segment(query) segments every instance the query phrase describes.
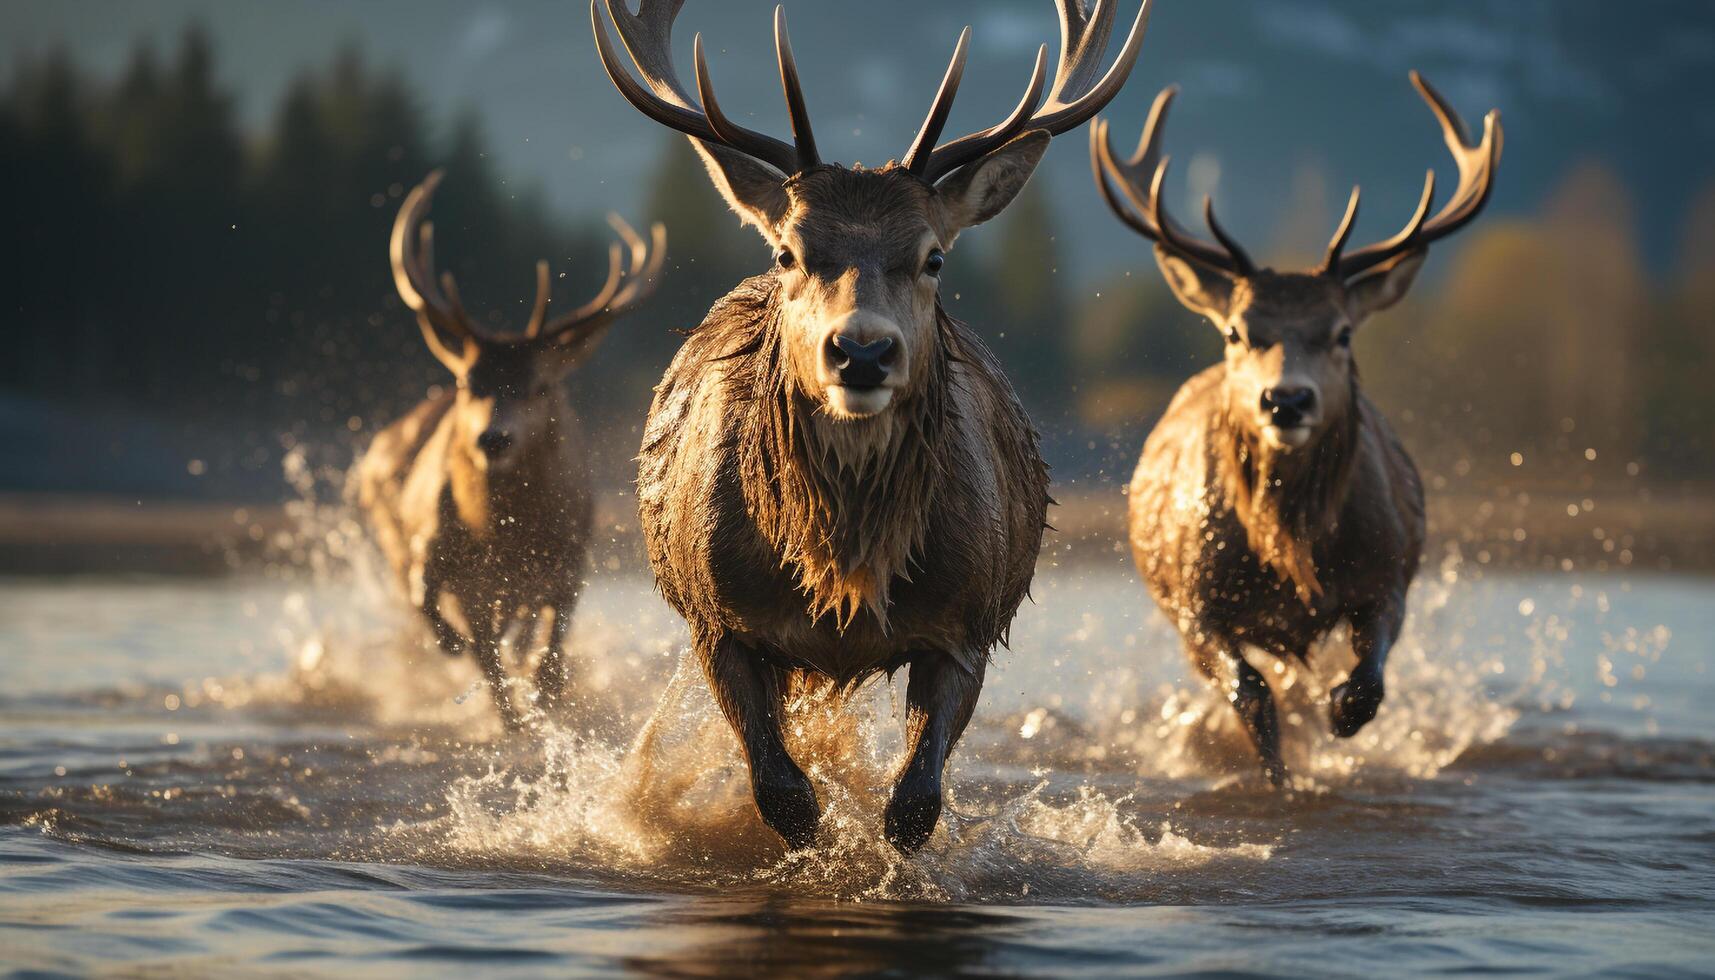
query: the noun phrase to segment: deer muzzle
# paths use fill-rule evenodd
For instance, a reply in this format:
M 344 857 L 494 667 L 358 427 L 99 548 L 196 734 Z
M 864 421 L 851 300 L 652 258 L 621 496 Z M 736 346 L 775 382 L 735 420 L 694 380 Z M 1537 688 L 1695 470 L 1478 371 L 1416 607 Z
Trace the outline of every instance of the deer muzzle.
M 830 410 L 837 416 L 863 417 L 879 413 L 891 403 L 894 389 L 902 387 L 907 379 L 908 367 L 904 352 L 904 334 L 890 321 L 880 317 L 858 315 L 845 318 L 826 332 L 819 346 L 817 362 L 817 377 L 824 389 Z

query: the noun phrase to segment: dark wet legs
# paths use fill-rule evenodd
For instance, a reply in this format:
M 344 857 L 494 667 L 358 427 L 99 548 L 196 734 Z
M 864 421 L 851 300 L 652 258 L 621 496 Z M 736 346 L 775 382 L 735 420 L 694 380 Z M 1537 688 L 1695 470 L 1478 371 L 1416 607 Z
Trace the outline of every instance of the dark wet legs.
M 1236 676 L 1233 686 L 1228 693 L 1228 699 L 1238 713 L 1258 751 L 1264 774 L 1274 786 L 1285 784 L 1287 776 L 1286 768 L 1280 754 L 1278 721 L 1273 697 L 1263 677 L 1242 655 L 1231 654 Z
M 522 720 L 512 701 L 499 647 L 501 631 L 497 626 L 495 613 L 491 608 L 470 616 L 472 632 L 472 647 L 477 663 L 489 685 L 494 700 L 503 722 L 509 730 L 518 730 L 522 725 Z
M 443 653 L 450 657 L 458 657 L 467 645 L 465 639 L 443 616 L 439 607 L 442 583 L 438 576 L 426 569 L 424 580 L 424 593 L 420 609 Z
M 564 691 L 568 672 L 564 652 L 564 646 L 575 601 L 574 597 L 555 603 L 551 608 L 551 622 L 547 633 L 546 646 L 536 672 L 536 682 L 540 706 L 546 710 L 557 705 Z
M 884 816 L 885 837 L 902 852 L 913 852 L 928 840 L 939 818 L 942 805 L 942 778 L 946 759 L 972 717 L 983 682 L 983 667 L 968 673 L 953 657 L 932 652 L 919 657 L 911 663 L 907 693 L 906 758 Z
M 820 813 L 814 790 L 808 778 L 785 750 L 780 721 L 784 706 L 781 671 L 761 659 L 755 651 L 726 636 L 698 643 L 699 656 L 716 699 L 739 740 L 749 767 L 754 798 L 760 817 L 794 849 L 813 844 Z
M 1403 622 L 1403 601 L 1380 610 L 1368 611 L 1352 617 L 1353 646 L 1359 660 L 1345 682 L 1334 688 L 1330 697 L 1330 729 L 1335 736 L 1345 738 L 1353 736 L 1375 717 L 1385 694 L 1384 673 L 1388 654 L 1397 638 Z

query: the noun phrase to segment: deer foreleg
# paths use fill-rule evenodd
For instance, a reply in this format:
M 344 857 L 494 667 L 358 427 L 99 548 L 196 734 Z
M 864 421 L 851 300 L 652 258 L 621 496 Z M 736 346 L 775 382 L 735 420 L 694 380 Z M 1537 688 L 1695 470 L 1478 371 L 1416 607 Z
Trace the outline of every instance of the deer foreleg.
M 1376 716 L 1385 693 L 1384 676 L 1387 657 L 1402 628 L 1404 616 L 1404 602 L 1398 600 L 1376 609 L 1366 610 L 1352 617 L 1352 643 L 1359 660 L 1344 682 L 1333 689 L 1330 698 L 1330 722 L 1332 733 L 1341 739 L 1353 736 Z
M 986 661 L 978 657 L 975 670 L 968 670 L 954 657 L 940 653 L 925 653 L 911 662 L 907 691 L 906 754 L 883 820 L 886 837 L 899 851 L 910 853 L 923 845 L 932 833 L 942 809 L 942 781 L 946 760 L 973 715 L 982 686 Z
M 478 606 L 474 604 L 468 615 L 472 632 L 472 646 L 476 660 L 490 688 L 495 703 L 507 730 L 518 730 L 522 725 L 522 720 L 512 700 L 500 650 L 502 627 L 492 607 L 486 605 Z
M 466 648 L 466 639 L 446 619 L 440 609 L 439 603 L 442 591 L 443 579 L 435 563 L 431 561 L 424 566 L 422 585 L 423 589 L 420 610 L 442 652 L 450 657 L 458 657 Z
M 1238 715 L 1259 755 L 1264 774 L 1273 785 L 1280 786 L 1286 782 L 1287 770 L 1280 754 L 1278 722 L 1274 698 L 1263 676 L 1238 651 L 1219 646 L 1198 647 L 1191 650 L 1193 660 L 1207 672 L 1212 673 L 1215 663 L 1224 661 L 1230 669 L 1231 679 L 1224 681 L 1227 699 Z
M 755 651 L 726 634 L 697 643 L 699 657 L 715 698 L 740 741 L 749 768 L 755 803 L 762 820 L 796 850 L 814 842 L 820 813 L 813 785 L 785 748 L 781 726 L 784 707 L 782 671 L 762 660 Z
M 575 594 L 555 602 L 551 607 L 551 621 L 547 632 L 546 645 L 536 672 L 536 683 L 541 706 L 547 708 L 556 705 L 563 694 L 568 672 L 564 652 L 564 646 L 576 598 Z

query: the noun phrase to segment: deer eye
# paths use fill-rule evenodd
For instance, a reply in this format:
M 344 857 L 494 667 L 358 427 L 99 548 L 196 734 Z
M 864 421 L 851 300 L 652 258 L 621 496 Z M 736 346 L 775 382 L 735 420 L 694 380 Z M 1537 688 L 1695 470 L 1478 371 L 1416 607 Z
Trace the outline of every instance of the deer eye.
M 776 253 L 775 260 L 778 267 L 782 270 L 789 270 L 795 267 L 797 263 L 797 258 L 791 250 L 787 249 L 781 249 Z
M 1226 342 L 1230 345 L 1237 345 L 1242 343 L 1242 338 L 1236 327 L 1229 327 L 1226 334 Z
M 945 263 L 945 255 L 939 248 L 930 250 L 925 261 L 924 273 L 932 277 L 938 277 Z
M 1337 336 L 1336 342 L 1340 348 L 1349 348 L 1351 344 L 1353 330 L 1348 326 L 1342 328 Z

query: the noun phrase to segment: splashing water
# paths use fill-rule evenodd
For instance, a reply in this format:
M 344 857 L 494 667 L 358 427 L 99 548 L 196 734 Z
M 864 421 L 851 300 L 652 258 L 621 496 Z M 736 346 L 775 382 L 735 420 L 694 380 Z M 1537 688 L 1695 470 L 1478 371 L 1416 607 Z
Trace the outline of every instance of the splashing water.
M 1410 617 L 1390 660 L 1388 700 L 1378 718 L 1351 740 L 1327 732 L 1327 695 L 1353 662 L 1348 635 L 1337 631 L 1302 665 L 1253 654 L 1277 695 L 1293 788 L 1283 796 L 1261 787 L 1253 751 L 1220 691 L 1192 676 L 1172 632 L 1126 569 L 1046 567 L 1037 577 L 1038 602 L 1021 611 L 1011 651 L 999 651 L 977 716 L 950 765 L 943 821 L 923 851 L 906 859 L 884 842 L 880 823 L 901 748 L 902 711 L 891 685 L 876 682 L 852 694 L 807 693 L 789 704 L 788 743 L 817 788 L 824 816 L 817 846 L 789 853 L 756 816 L 738 747 L 685 648 L 685 629 L 638 575 L 606 575 L 591 583 L 572 631 L 573 696 L 567 708 L 522 737 L 503 734 L 473 664 L 441 655 L 395 593 L 346 502 L 333 498 L 345 475 L 294 452 L 286 457 L 298 532 L 278 540 L 268 574 L 286 587 L 274 635 L 290 654 L 285 673 L 207 680 L 186 702 L 326 721 L 405 743 L 371 759 L 433 761 L 443 782 L 412 816 L 403 812 L 350 852 L 382 860 L 541 871 L 695 892 L 747 886 L 855 900 L 1136 899 L 1162 890 L 1164 875 L 1266 864 L 1281 844 L 1277 828 L 1257 833 L 1208 826 L 1210 808 L 1260 815 L 1362 787 L 1432 780 L 1475 748 L 1503 740 L 1524 711 L 1568 710 L 1573 696 L 1564 680 L 1570 623 L 1546 608 L 1500 630 L 1475 600 L 1486 580 L 1466 570 L 1456 546 L 1413 589 Z M 1608 645 L 1648 648 L 1657 634 L 1632 632 Z M 509 651 L 519 678 L 533 650 Z

